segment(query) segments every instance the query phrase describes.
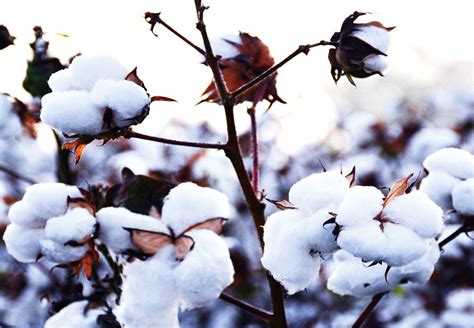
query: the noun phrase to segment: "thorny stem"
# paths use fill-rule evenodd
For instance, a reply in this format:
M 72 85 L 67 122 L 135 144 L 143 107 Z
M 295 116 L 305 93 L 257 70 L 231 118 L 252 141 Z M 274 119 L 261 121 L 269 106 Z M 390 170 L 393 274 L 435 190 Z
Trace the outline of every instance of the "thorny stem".
M 154 13 L 146 12 L 144 15 L 146 20 L 151 26 L 150 31 L 156 36 L 158 35 L 153 32 L 154 28 L 157 23 L 162 25 L 180 39 L 204 56 L 206 56 L 206 52 L 180 33 L 173 28 L 164 21 L 160 16 L 161 13 Z
M 215 83 L 225 111 L 227 127 L 228 140 L 224 150 L 226 155 L 231 162 L 237 175 L 240 184 L 248 207 L 251 213 L 258 236 L 261 247 L 263 250 L 263 226 L 265 222 L 264 212 L 265 206 L 257 197 L 254 191 L 244 164 L 236 129 L 233 110 L 234 104 L 234 99 L 230 95 L 225 84 L 219 64 L 213 52 L 204 22 L 204 11 L 208 8 L 203 6 L 201 0 L 194 0 L 198 21 L 196 26 L 201 34 L 205 48 L 206 56 L 206 61 L 212 71 Z M 273 314 L 269 322 L 271 327 L 287 327 L 282 287 L 267 273 L 271 296 Z
M 272 313 L 269 312 L 263 309 L 261 309 L 251 304 L 241 300 L 227 293 L 223 292 L 220 296 L 221 299 L 242 309 L 266 321 L 270 321 L 272 317 Z
M 252 148 L 253 157 L 252 160 L 253 165 L 252 174 L 252 185 L 255 193 L 258 194 L 259 184 L 259 154 L 258 135 L 256 117 L 256 113 L 255 106 L 248 109 L 248 113 L 250 117 L 251 123 Z
M 19 180 L 21 180 L 31 184 L 34 184 L 39 183 L 33 179 L 24 176 L 2 165 L 0 165 L 0 171 L 1 171 Z
M 245 92 L 258 84 L 273 74 L 279 69 L 295 57 L 302 53 L 307 54 L 309 53 L 310 49 L 319 46 L 330 45 L 335 47 L 336 43 L 323 40 L 319 42 L 314 44 L 303 45 L 299 46 L 296 50 L 281 61 L 253 79 L 235 90 L 231 94 L 231 98 L 234 99 Z
M 130 130 L 123 136 L 126 138 L 135 138 L 152 141 L 160 143 L 174 145 L 192 147 L 196 148 L 215 149 L 224 149 L 226 144 L 215 143 L 217 144 L 211 143 L 193 142 L 183 141 L 152 136 L 142 134 Z
M 388 292 L 384 292 L 374 296 L 371 301 L 362 313 L 355 322 L 352 327 L 354 328 L 361 327 L 364 322 L 368 319 L 377 305 Z M 474 230 L 474 225 L 467 223 L 470 222 L 469 218 L 464 220 L 464 224 L 456 230 L 450 235 L 438 243 L 440 250 L 447 244 L 463 233 L 466 233 Z

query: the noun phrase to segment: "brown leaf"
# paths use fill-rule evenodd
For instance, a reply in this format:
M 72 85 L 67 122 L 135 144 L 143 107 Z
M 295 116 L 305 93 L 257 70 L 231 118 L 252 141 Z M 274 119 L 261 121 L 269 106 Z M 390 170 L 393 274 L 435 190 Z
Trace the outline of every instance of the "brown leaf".
M 69 209 L 78 208 L 83 208 L 87 210 L 92 216 L 95 216 L 96 210 L 94 204 L 93 204 L 89 201 L 83 198 L 72 198 L 68 196 L 67 200 L 67 204 Z
M 138 77 L 137 71 L 137 67 L 135 67 L 125 78 L 125 80 L 132 82 L 143 88 L 145 90 L 147 90 L 145 86 L 143 81 Z
M 141 251 L 145 254 L 150 256 L 155 254 L 164 247 L 169 245 L 174 244 L 172 236 L 165 233 L 159 232 L 149 231 L 137 229 L 123 228 L 130 232 L 133 245 L 134 245 Z
M 219 235 L 222 234 L 224 224 L 228 219 L 220 217 L 215 217 L 217 218 L 211 218 L 204 221 L 191 226 L 184 231 L 188 232 L 192 230 L 206 229 L 211 231 Z
M 290 202 L 286 200 L 274 200 L 266 198 L 267 202 L 268 201 L 277 207 L 278 209 L 283 210 L 293 209 L 297 209 L 297 207 L 293 204 Z
M 175 254 L 177 259 L 181 261 L 185 258 L 188 253 L 193 249 L 195 241 L 190 236 L 184 235 L 182 235 L 176 239 L 174 243 L 175 247 Z
M 77 164 L 80 160 L 83 152 L 85 148 L 93 139 L 91 139 L 87 142 L 83 140 L 81 138 L 79 139 L 68 142 L 63 143 L 62 148 L 68 150 L 72 150 L 75 156 L 75 163 Z
M 168 97 L 160 96 L 152 96 L 151 99 L 150 103 L 151 103 L 155 101 L 161 101 L 176 102 L 176 100 Z
M 352 186 L 355 182 L 356 176 L 356 168 L 357 167 L 353 166 L 352 170 L 345 176 L 348 181 L 349 181 L 349 186 L 352 187 Z
M 413 173 L 412 173 L 407 176 L 407 177 L 397 180 L 393 185 L 385 199 L 384 198 L 383 207 L 384 207 L 391 201 L 395 198 L 401 195 L 405 194 L 406 191 L 408 187 L 408 182 L 413 175 Z

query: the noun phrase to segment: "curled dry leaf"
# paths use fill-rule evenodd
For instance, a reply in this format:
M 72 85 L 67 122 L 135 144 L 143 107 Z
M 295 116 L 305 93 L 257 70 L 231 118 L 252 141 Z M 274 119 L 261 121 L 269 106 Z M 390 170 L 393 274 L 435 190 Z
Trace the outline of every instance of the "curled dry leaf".
M 297 209 L 297 207 L 293 204 L 290 202 L 286 200 L 273 200 L 268 198 L 264 198 L 268 201 L 274 205 L 280 210 Z
M 76 261 L 70 263 L 57 265 L 52 269 L 57 268 L 72 269 L 78 278 L 83 270 L 85 275 L 88 280 L 91 279 L 95 264 L 99 262 L 99 253 L 95 250 L 95 246 L 93 238 L 88 238 L 87 243 L 88 249 L 82 258 Z
M 352 187 L 355 182 L 356 176 L 356 168 L 357 167 L 353 166 L 352 170 L 345 176 L 346 178 L 349 182 L 349 186 Z
M 406 193 L 406 189 L 407 190 L 409 185 L 408 181 L 410 180 L 413 175 L 413 173 L 411 173 L 411 174 L 404 178 L 395 181 L 387 196 L 385 198 L 383 203 L 383 207 L 384 207 L 391 201 L 395 198 L 402 195 Z

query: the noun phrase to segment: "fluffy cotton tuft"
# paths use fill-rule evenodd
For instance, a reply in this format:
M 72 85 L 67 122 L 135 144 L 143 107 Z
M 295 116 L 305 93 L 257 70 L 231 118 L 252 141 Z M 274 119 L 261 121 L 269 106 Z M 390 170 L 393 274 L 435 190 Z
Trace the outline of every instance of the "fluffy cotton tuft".
M 8 225 L 4 233 L 3 238 L 7 250 L 10 255 L 14 257 L 17 261 L 27 263 L 35 261 L 40 253 L 40 248 L 39 241 L 44 238 L 44 229 L 29 229 L 13 223 Z
M 386 71 L 389 65 L 385 57 L 380 55 L 371 55 L 363 60 L 363 69 L 368 72 L 381 72 Z
M 421 182 L 419 190 L 425 193 L 432 200 L 444 210 L 452 209 L 452 199 L 451 192 L 455 185 L 461 181 L 461 180 L 454 177 L 445 172 L 441 171 L 431 171 L 428 176 L 424 178 Z
M 12 137 L 16 137 L 20 135 L 22 131 L 22 125 L 20 119 L 13 109 L 13 105 L 8 96 L 4 95 L 5 94 L 0 94 L 0 139 L 4 139 Z
M 474 216 L 474 178 L 470 178 L 457 184 L 453 189 L 452 192 L 453 207 L 460 213 L 467 216 Z
M 51 317 L 45 322 L 44 328 L 58 328 L 62 327 L 75 328 L 97 328 L 101 327 L 97 324 L 97 317 L 100 315 L 105 313 L 102 309 L 98 308 L 86 309 L 88 303 L 87 299 L 83 301 L 73 302 Z
M 454 177 L 461 179 L 466 179 L 474 177 L 474 156 L 467 151 L 455 148 L 443 148 L 428 156 L 423 163 L 425 169 L 430 172 L 435 171 L 443 171 Z
M 50 239 L 43 239 L 39 241 L 42 256 L 43 255 L 48 261 L 55 263 L 67 263 L 76 261 L 83 257 L 88 249 L 87 245 L 77 246 L 71 246 L 56 242 Z
M 389 32 L 385 29 L 377 26 L 370 25 L 366 25 L 356 29 L 351 35 L 358 38 L 384 53 L 387 53 L 390 43 L 390 36 Z
M 74 208 L 63 215 L 49 219 L 46 223 L 45 232 L 46 237 L 58 243 L 64 244 L 71 241 L 81 242 L 84 238 L 93 234 L 95 230 L 96 222 L 95 218 L 84 208 Z
M 369 222 L 382 211 L 382 204 L 384 196 L 381 191 L 373 187 L 361 186 L 355 186 L 350 189 L 337 211 L 337 215 L 336 222 L 343 226 L 353 226 L 363 224 Z
M 208 219 L 221 217 L 228 218 L 230 214 L 230 207 L 228 199 L 226 195 L 214 189 L 205 187 L 201 187 L 193 183 L 182 183 L 172 189 L 164 200 L 161 220 L 173 230 L 177 236 L 193 225 L 202 222 Z

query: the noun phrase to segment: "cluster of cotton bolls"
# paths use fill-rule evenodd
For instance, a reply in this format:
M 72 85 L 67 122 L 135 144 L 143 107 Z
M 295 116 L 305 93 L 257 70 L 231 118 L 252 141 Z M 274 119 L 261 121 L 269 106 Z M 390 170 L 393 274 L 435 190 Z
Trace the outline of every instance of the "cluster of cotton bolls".
M 69 263 L 80 259 L 87 252 L 87 245 L 82 244 L 84 240 L 94 234 L 96 227 L 96 220 L 87 209 L 79 207 L 70 208 L 68 204 L 68 198 L 82 198 L 81 193 L 77 187 L 69 186 L 59 183 L 41 183 L 28 187 L 22 200 L 12 205 L 8 215 L 11 222 L 7 227 L 3 237 L 8 252 L 16 259 L 21 262 L 33 262 L 42 256 L 49 261 L 55 263 Z
M 69 67 L 53 74 L 48 82 L 52 92 L 42 98 L 42 105 L 41 120 L 51 126 L 66 134 L 75 135 L 97 135 L 111 128 L 121 128 L 141 122 L 148 113 L 149 97 L 144 88 L 131 81 L 125 80 L 127 76 L 127 69 L 115 59 L 110 57 L 77 56 Z M 106 113 L 107 108 L 110 112 Z
M 461 214 L 467 216 L 474 216 L 474 156 L 467 151 L 455 148 L 444 148 L 428 156 L 423 163 L 424 167 L 429 173 L 427 177 L 422 180 L 420 188 L 425 193 L 446 211 L 454 209 Z
M 22 125 L 19 117 L 14 111 L 13 105 L 10 99 L 7 95 L 0 94 L 0 139 L 4 139 L 17 136 L 21 134 L 22 130 Z

